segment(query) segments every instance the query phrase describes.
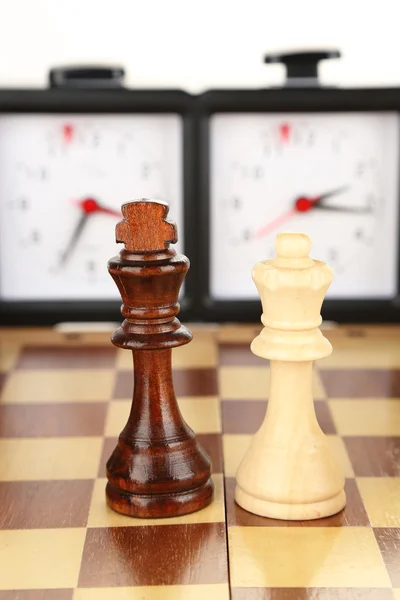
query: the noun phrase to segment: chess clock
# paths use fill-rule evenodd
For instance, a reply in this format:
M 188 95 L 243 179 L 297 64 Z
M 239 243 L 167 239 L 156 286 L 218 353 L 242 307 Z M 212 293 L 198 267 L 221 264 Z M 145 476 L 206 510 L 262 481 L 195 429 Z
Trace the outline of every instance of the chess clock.
M 399 285 L 399 179 L 400 89 L 342 89 L 318 85 L 317 64 L 320 59 L 340 56 L 338 52 L 321 51 L 266 56 L 266 62 L 283 62 L 287 69 L 287 83 L 281 88 L 251 90 L 220 90 L 206 92 L 200 97 L 201 163 L 206 175 L 201 179 L 203 248 L 208 252 L 203 258 L 201 278 L 205 318 L 231 320 L 259 320 L 259 298 L 251 276 L 252 267 L 259 261 L 274 256 L 274 241 L 277 233 L 284 231 L 302 231 L 313 239 L 312 256 L 330 263 L 336 276 L 323 307 L 323 318 L 341 321 L 394 321 L 400 318 Z
M 146 90 L 128 89 L 123 86 L 124 71 L 120 68 L 85 67 L 52 69 L 48 90 L 0 90 L 0 311 L 2 324 L 53 324 L 61 321 L 104 320 L 120 320 L 118 294 L 107 271 L 107 261 L 121 250 L 115 242 L 115 224 L 122 219 L 120 208 L 123 203 L 142 196 L 168 201 L 170 207 L 170 217 L 177 222 L 179 235 L 178 249 L 192 255 L 193 236 L 184 234 L 185 222 L 192 222 L 189 205 L 184 209 L 184 198 L 191 196 L 193 139 L 192 97 L 180 90 Z M 192 270 L 180 300 L 183 312 L 190 314 Z

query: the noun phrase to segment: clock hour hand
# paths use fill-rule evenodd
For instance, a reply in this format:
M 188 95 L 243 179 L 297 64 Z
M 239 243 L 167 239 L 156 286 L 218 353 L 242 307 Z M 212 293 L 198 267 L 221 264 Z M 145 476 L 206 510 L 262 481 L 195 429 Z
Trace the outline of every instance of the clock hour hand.
M 346 212 L 360 212 L 359 209 L 355 209 L 355 211 L 351 208 L 331 207 L 323 203 L 327 199 L 340 194 L 348 190 L 348 186 L 344 186 L 313 197 L 301 196 L 294 201 L 293 206 L 290 210 L 284 213 L 257 231 L 255 235 L 256 238 L 260 238 L 266 235 L 294 216 L 298 213 L 308 212 L 312 209 L 319 209 L 336 210 Z M 363 208 L 361 212 L 365 212 Z
M 296 199 L 294 203 L 294 207 L 297 212 L 306 212 L 314 208 L 328 208 L 330 207 L 323 202 L 332 197 L 341 194 L 349 189 L 348 185 L 343 187 L 332 190 L 314 197 L 310 196 L 301 196 Z
M 85 213 L 84 211 L 81 215 L 77 224 L 69 241 L 67 246 L 64 251 L 61 255 L 59 263 L 59 268 L 61 268 L 65 265 L 67 261 L 74 249 L 77 243 L 88 220 L 90 213 Z

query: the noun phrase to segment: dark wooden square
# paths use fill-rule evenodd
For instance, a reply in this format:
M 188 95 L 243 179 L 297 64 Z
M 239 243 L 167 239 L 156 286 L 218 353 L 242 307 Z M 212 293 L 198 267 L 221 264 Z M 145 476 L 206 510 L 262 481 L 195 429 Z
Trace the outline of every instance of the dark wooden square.
M 56 480 L 54 481 L 40 481 L 0 482 L 0 529 L 34 529 L 57 528 L 86 527 L 94 481 L 90 480 Z
M 258 365 L 265 366 L 269 365 L 269 361 L 253 354 L 250 349 L 250 344 L 243 344 L 237 343 L 233 344 L 223 343 L 219 345 L 219 365 L 256 366 Z
M 56 404 L 30 405 L 10 404 L 0 405 L 0 437 L 53 437 L 76 436 L 103 436 L 108 403 L 67 403 L 65 404 Z
M 367 477 L 400 477 L 400 437 L 391 437 L 382 436 L 378 437 L 344 437 L 344 442 L 356 476 Z
M 115 364 L 117 349 L 110 344 L 106 346 L 91 346 L 85 345 L 63 346 L 25 346 L 20 353 L 15 368 L 20 369 L 61 369 L 65 368 L 78 369 L 86 369 L 93 368 L 97 369 L 106 368 L 113 368 Z
M 228 581 L 226 550 L 225 523 L 195 523 L 191 524 L 129 527 L 98 528 L 88 529 L 85 543 L 78 587 L 144 586 L 223 583 Z
M 374 533 L 378 544 L 393 587 L 400 588 L 400 528 L 374 528 Z
M 74 589 L 34 589 L 32 590 L 0 590 L 0 600 L 72 600 Z
M 346 398 L 391 397 L 400 397 L 400 370 L 370 369 L 320 369 L 319 372 L 326 391 L 329 398 Z

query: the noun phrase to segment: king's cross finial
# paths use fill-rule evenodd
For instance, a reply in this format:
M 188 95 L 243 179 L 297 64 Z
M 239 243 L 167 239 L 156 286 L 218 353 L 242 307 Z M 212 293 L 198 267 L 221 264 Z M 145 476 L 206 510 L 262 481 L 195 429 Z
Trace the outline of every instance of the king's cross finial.
M 119 243 L 124 243 L 126 250 L 136 252 L 154 252 L 167 249 L 170 243 L 177 243 L 177 231 L 176 224 L 172 221 L 166 219 L 169 209 L 167 202 L 145 199 L 141 199 L 124 204 L 121 209 L 124 219 L 116 225 L 116 241 Z

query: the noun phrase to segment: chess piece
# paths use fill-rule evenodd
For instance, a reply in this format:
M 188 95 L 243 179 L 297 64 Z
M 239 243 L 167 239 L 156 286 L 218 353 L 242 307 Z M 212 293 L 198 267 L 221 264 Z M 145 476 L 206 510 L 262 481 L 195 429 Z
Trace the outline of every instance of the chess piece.
M 237 471 L 235 499 L 240 506 L 252 513 L 278 519 L 302 520 L 321 518 L 337 513 L 345 506 L 344 479 L 332 454 L 326 437 L 319 427 L 315 413 L 312 394 L 312 361 L 329 355 L 333 348 L 318 328 L 322 321 L 320 311 L 323 299 L 333 277 L 330 266 L 308 257 L 312 245 L 306 234 L 286 233 L 277 236 L 276 243 L 277 258 L 255 264 L 252 275 L 261 297 L 263 310 L 262 321 L 264 328 L 251 344 L 251 349 L 254 354 L 270 360 L 270 392 L 266 417 L 255 436 Z
M 117 512 L 134 517 L 162 517 L 182 515 L 201 509 L 212 501 L 213 485 L 210 475 L 210 460 L 198 443 L 194 433 L 182 418 L 175 396 L 172 377 L 171 358 L 172 348 L 191 342 L 192 334 L 175 318 L 179 310 L 178 293 L 189 267 L 189 259 L 169 248 L 170 243 L 177 243 L 176 225 L 167 219 L 168 205 L 160 201 L 140 200 L 125 204 L 122 208 L 124 219 L 116 227 L 117 242 L 124 242 L 125 246 L 119 256 L 109 260 L 108 269 L 118 288 L 123 300 L 121 311 L 125 320 L 112 336 L 113 345 L 132 350 L 134 367 L 134 390 L 131 410 L 128 421 L 119 438 L 118 444 L 107 463 L 107 479 L 106 496 L 108 505 Z

